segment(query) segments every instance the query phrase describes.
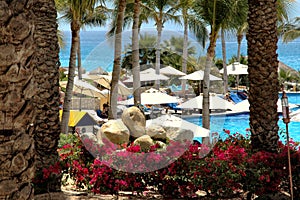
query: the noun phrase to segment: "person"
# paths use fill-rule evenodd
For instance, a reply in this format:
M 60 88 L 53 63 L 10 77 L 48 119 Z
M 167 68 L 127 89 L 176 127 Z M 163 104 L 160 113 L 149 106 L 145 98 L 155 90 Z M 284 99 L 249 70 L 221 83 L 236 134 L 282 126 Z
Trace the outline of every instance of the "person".
M 230 94 L 227 92 L 224 98 L 226 100 L 230 102 L 232 102 L 231 97 L 230 99 Z
M 103 118 L 108 118 L 109 106 L 109 105 L 105 103 L 104 105 L 103 103 L 103 111 L 101 113 L 100 117 Z

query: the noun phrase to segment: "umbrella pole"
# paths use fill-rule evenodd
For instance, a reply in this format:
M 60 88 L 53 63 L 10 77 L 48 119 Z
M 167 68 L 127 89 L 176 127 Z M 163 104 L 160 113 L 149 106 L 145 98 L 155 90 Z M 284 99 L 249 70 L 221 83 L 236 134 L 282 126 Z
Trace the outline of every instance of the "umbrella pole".
M 81 111 L 81 102 L 82 90 L 81 91 L 81 92 L 79 100 L 80 100 L 79 103 L 79 111 Z

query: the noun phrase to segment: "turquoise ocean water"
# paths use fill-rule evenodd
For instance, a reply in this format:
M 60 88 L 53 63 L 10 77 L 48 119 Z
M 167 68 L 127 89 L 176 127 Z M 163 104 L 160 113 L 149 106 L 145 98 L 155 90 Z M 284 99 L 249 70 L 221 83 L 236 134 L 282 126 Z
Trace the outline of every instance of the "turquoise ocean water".
M 107 71 L 112 71 L 113 57 L 114 52 L 113 49 L 113 39 L 106 39 L 106 31 L 81 31 L 81 50 L 82 56 L 83 66 L 88 72 L 100 66 Z M 279 41 L 278 44 L 278 59 L 289 66 L 297 70 L 300 70 L 300 39 L 291 42 L 286 44 Z M 69 65 L 70 46 L 71 38 L 71 32 L 64 31 L 64 37 L 65 47 L 61 49 L 60 54 L 60 58 L 61 66 L 66 67 Z M 228 36 L 226 42 L 227 60 L 237 53 L 237 45 L 235 37 Z M 205 56 L 206 49 L 203 49 L 191 36 L 189 40 L 193 46 L 197 47 L 197 55 Z M 163 34 L 162 40 L 168 39 L 171 35 L 178 36 L 183 36 L 182 32 L 170 31 L 165 31 Z M 130 38 L 131 32 L 127 31 L 123 35 L 123 41 L 125 47 L 127 43 L 132 43 Z M 216 58 L 222 58 L 221 49 L 221 42 L 218 40 L 216 48 Z M 247 44 L 245 38 L 242 44 L 241 51 L 242 55 L 247 55 Z M 144 31 L 150 34 L 156 34 L 156 32 L 153 28 L 148 30 Z M 124 47 L 123 48 L 123 54 L 125 54 Z

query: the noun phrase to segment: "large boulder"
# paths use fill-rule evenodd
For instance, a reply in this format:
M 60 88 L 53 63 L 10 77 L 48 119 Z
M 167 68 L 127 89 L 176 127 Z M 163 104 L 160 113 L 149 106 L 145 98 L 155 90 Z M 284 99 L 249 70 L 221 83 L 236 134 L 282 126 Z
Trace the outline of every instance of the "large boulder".
M 164 127 L 164 128 L 166 131 L 167 138 L 174 141 L 193 141 L 194 135 L 192 130 L 184 129 L 183 129 L 179 127 Z
M 146 120 L 144 115 L 139 108 L 133 106 L 129 108 L 125 110 L 124 110 L 121 117 L 124 124 L 126 125 L 130 132 L 131 136 L 132 136 L 135 138 L 145 135 Z
M 139 145 L 141 147 L 141 151 L 146 152 L 147 152 L 151 149 L 149 148 L 155 144 L 154 142 L 149 135 L 144 135 L 140 137 L 135 140 L 133 144 L 135 145 Z
M 153 125 L 148 126 L 146 130 L 146 134 L 150 136 L 152 139 L 157 140 L 165 141 L 166 139 L 166 132 L 164 128 L 162 126 L 153 124 Z
M 128 129 L 121 120 L 109 120 L 109 121 L 103 124 L 100 129 L 100 133 L 97 134 L 97 136 L 99 143 L 101 143 L 100 140 L 102 140 L 104 136 L 105 137 L 115 144 L 121 144 L 128 143 L 129 141 L 130 133 Z

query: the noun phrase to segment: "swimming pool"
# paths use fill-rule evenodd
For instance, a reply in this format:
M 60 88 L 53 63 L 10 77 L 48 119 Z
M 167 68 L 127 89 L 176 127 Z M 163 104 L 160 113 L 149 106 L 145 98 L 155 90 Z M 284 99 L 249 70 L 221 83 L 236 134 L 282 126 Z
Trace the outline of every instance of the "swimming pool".
M 242 114 L 227 115 L 215 116 L 211 116 L 210 124 L 211 132 L 217 132 L 219 133 L 221 138 L 224 139 L 226 138 L 226 133 L 224 133 L 224 129 L 228 130 L 232 133 L 236 133 L 237 132 L 243 135 L 249 134 L 251 133 L 246 131 L 249 127 L 249 113 L 240 113 Z M 295 141 L 300 142 L 300 122 L 290 122 L 288 125 L 289 131 L 289 136 Z M 285 134 L 281 134 L 280 139 L 285 142 L 286 140 L 286 129 L 286 125 L 283 123 L 281 115 L 278 122 L 278 123 L 280 131 L 281 131 Z M 202 127 L 202 119 L 199 115 L 194 117 L 190 116 L 185 118 L 185 120 L 200 126 Z
M 295 104 L 299 105 L 300 103 L 300 93 L 298 92 L 293 92 L 291 93 L 287 93 L 287 95 L 289 103 Z M 279 97 L 281 99 L 282 94 L 280 92 Z
M 245 130 L 249 129 L 249 113 L 242 113 L 240 114 L 235 114 L 215 116 L 211 116 L 210 124 L 211 132 L 215 132 L 219 133 L 221 138 L 224 139 L 226 138 L 226 133 L 224 133 L 223 129 L 230 130 L 231 134 L 237 132 L 243 135 L 250 134 L 250 132 Z M 291 122 L 288 124 L 289 132 L 289 136 L 295 141 L 300 142 L 300 122 Z M 296 93 L 290 92 L 292 93 L 287 93 L 289 103 L 294 104 L 300 105 L 300 92 Z M 280 136 L 280 140 L 286 141 L 286 125 L 282 122 L 282 117 L 280 114 L 278 123 L 279 127 L 279 132 L 284 132 Z M 189 116 L 184 119 L 202 127 L 202 118 L 198 116 Z M 291 110 L 294 111 L 300 109 L 299 107 Z M 279 96 L 280 100 L 282 95 L 280 92 Z

